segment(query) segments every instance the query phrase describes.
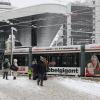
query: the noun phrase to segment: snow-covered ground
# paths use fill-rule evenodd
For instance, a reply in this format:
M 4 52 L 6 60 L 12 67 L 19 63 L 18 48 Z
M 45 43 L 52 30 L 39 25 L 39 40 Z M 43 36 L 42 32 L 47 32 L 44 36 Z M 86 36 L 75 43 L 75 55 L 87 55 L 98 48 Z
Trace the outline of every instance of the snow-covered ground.
M 0 77 L 0 100 L 100 100 L 100 82 L 95 82 L 87 80 L 85 80 L 78 78 L 71 78 L 65 77 L 67 78 L 57 77 L 49 77 L 47 81 L 44 81 L 44 85 L 43 87 L 39 86 L 37 86 L 36 80 L 28 80 L 28 77 L 18 77 L 17 80 L 13 80 L 13 78 L 11 77 L 9 77 L 9 80 L 5 80 Z
M 70 79 L 72 78 L 66 78 L 68 79 L 63 79 L 60 81 L 57 82 L 59 83 L 66 87 L 67 88 L 71 88 L 69 89 L 74 90 L 78 92 L 82 92 L 92 95 L 96 96 L 100 98 L 100 82 L 93 81 L 89 80 L 85 80 L 84 78 L 84 80 L 79 78 L 74 78 Z

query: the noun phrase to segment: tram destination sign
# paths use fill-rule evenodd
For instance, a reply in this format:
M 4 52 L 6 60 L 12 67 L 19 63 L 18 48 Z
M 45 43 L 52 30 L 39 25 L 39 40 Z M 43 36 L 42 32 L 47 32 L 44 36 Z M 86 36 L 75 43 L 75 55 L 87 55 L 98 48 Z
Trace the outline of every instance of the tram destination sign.
M 80 68 L 78 67 L 49 67 L 48 74 L 52 74 L 53 76 L 53 74 L 58 75 L 76 75 L 74 76 L 79 75 L 80 75 Z

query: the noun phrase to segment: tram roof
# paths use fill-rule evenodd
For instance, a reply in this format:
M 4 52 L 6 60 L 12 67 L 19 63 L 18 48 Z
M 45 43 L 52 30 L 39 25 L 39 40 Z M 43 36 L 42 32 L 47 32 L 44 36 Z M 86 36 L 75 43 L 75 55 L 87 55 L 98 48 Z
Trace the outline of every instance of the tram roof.
M 12 10 L 3 12 L 0 13 L 0 21 L 5 20 L 7 20 L 17 18 L 29 16 L 38 14 L 49 13 L 64 14 L 65 16 L 66 12 L 66 6 L 59 4 L 39 4 L 41 5 L 32 6 L 23 8 L 17 9 Z

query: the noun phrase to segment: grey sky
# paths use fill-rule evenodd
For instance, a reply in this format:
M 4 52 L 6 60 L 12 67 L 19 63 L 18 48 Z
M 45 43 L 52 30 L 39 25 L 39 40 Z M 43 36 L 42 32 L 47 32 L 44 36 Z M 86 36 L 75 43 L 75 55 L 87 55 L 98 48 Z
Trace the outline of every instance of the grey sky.
M 62 4 L 66 4 L 67 2 L 74 1 L 85 1 L 83 0 L 7 0 L 10 1 L 12 4 L 12 6 L 19 7 L 23 7 L 35 5 L 40 4 L 49 3 L 53 3 Z M 2 1 L 3 1 L 4 0 L 2 0 Z

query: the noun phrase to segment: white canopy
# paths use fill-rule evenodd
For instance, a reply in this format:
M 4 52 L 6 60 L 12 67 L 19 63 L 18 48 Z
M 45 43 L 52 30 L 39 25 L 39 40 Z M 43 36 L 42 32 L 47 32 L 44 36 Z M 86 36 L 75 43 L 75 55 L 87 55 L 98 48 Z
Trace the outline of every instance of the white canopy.
M 17 18 L 22 17 L 34 15 L 39 14 L 47 13 L 51 13 L 64 14 L 65 16 L 66 12 L 66 7 L 64 5 L 56 4 L 41 4 L 41 5 L 26 7 L 27 8 L 22 8 L 13 10 L 2 12 L 0 14 L 0 21 L 5 20 Z

